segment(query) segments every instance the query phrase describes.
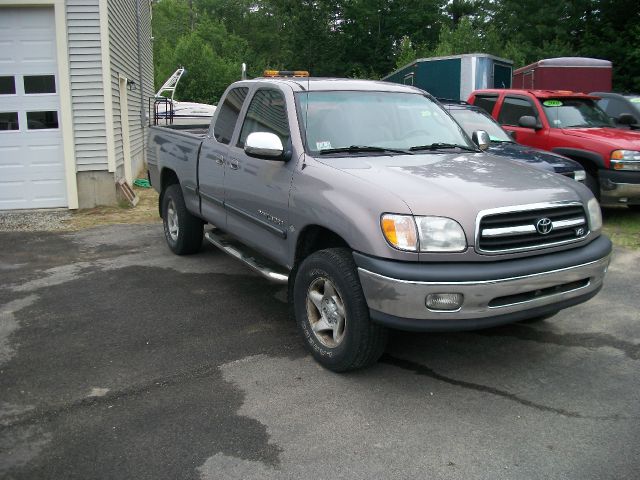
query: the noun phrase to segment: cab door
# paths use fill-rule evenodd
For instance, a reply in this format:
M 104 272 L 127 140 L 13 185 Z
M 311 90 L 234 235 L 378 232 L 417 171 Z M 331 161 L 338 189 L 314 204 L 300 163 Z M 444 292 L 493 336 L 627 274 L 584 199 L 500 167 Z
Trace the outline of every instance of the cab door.
M 498 113 L 497 120 L 503 127 L 507 131 L 515 133 L 515 139 L 518 143 L 541 149 L 547 149 L 548 137 L 548 128 L 545 128 L 546 119 L 540 114 L 532 99 L 522 96 L 510 95 L 506 95 L 498 108 Z M 522 116 L 532 116 L 537 120 L 540 127 L 539 129 L 521 127 L 518 122 Z
M 239 136 L 233 145 L 229 146 L 225 178 L 225 206 L 227 213 L 227 230 L 261 253 L 282 264 L 287 264 L 287 237 L 289 221 L 288 207 L 291 184 L 295 166 L 295 153 L 290 156 L 291 160 L 286 161 L 261 159 L 249 156 L 244 151 L 244 144 L 249 134 L 256 132 L 268 132 L 276 134 L 281 140 L 285 150 L 291 150 L 290 120 L 295 118 L 293 106 L 293 92 L 287 92 L 274 84 L 255 91 L 246 110 Z
M 226 228 L 226 212 L 224 208 L 225 193 L 224 188 L 225 169 L 229 148 L 229 144 L 235 131 L 243 104 L 249 90 L 247 87 L 237 87 L 230 90 L 225 96 L 223 104 L 217 109 L 215 121 L 212 128 L 203 142 L 200 153 L 198 166 L 199 182 L 199 193 L 201 201 L 201 214 L 209 222 L 221 228 Z

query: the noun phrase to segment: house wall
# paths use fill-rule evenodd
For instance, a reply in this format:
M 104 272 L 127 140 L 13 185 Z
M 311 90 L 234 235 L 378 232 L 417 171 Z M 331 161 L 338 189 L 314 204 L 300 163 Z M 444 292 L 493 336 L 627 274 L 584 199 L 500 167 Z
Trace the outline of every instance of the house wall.
M 151 37 L 151 6 L 149 0 L 108 0 L 108 18 L 110 73 L 110 82 L 113 107 L 112 111 L 114 142 L 115 171 L 117 179 L 125 177 L 125 161 L 130 157 L 132 173 L 134 177 L 142 169 L 144 162 L 144 146 L 147 132 L 148 98 L 154 96 L 153 83 L 153 59 Z M 124 145 L 121 112 L 123 99 L 120 95 L 127 95 L 130 146 Z M 140 51 L 138 51 L 138 43 L 136 17 L 136 2 L 139 2 L 140 18 Z M 120 83 L 121 77 L 135 83 L 134 88 L 121 92 Z M 141 58 L 141 73 L 138 67 L 138 58 Z M 124 149 L 129 148 L 129 156 Z
M 73 130 L 77 177 L 79 208 L 89 208 L 99 205 L 115 204 L 116 198 L 116 189 L 114 175 L 109 170 L 109 144 L 112 139 L 108 134 L 106 108 L 108 101 L 105 94 L 102 62 L 103 58 L 103 44 L 101 36 L 100 0 L 66 0 L 67 34 L 73 119 Z

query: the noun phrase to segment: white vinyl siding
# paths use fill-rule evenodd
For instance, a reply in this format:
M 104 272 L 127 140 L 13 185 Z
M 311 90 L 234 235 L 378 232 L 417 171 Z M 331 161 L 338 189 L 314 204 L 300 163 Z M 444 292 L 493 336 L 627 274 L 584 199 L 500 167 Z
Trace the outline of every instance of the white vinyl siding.
M 77 171 L 108 170 L 106 130 L 101 62 L 100 14 L 98 0 L 66 0 L 67 28 L 74 136 Z
M 108 0 L 111 77 L 116 166 L 117 176 L 122 178 L 124 171 L 123 164 L 124 158 L 121 123 L 119 77 L 124 77 L 135 83 L 135 88 L 131 90 L 127 89 L 128 118 L 130 141 L 130 150 L 134 175 L 141 166 L 144 156 L 144 138 L 147 132 L 147 101 L 153 94 L 153 66 L 151 36 L 151 23 L 150 6 L 148 0 L 138 0 L 140 4 L 140 53 L 142 60 L 142 79 L 138 67 L 138 44 L 136 18 L 136 0 Z

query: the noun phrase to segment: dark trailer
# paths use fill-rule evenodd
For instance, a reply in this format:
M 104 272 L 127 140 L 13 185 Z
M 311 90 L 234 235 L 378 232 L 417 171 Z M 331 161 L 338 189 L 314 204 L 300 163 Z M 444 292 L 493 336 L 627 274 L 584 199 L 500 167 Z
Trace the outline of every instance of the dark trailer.
M 486 54 L 478 53 L 426 58 L 418 59 L 386 76 L 381 80 L 408 85 L 413 85 L 430 93 L 435 97 L 456 100 L 466 100 L 473 90 L 484 88 L 511 88 L 513 61 Z

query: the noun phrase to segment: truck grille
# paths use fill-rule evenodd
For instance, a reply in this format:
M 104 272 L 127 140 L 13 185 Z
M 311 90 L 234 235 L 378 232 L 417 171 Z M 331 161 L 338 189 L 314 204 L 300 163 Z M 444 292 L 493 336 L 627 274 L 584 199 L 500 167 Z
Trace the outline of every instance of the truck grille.
M 519 251 L 530 250 L 579 241 L 588 234 L 588 223 L 583 206 L 579 202 L 557 206 L 548 206 L 516 207 L 512 210 L 495 212 L 489 211 L 480 217 L 476 239 L 476 247 L 479 252 L 490 253 L 505 253 Z

